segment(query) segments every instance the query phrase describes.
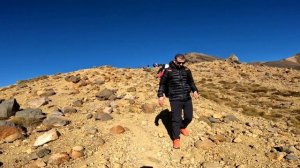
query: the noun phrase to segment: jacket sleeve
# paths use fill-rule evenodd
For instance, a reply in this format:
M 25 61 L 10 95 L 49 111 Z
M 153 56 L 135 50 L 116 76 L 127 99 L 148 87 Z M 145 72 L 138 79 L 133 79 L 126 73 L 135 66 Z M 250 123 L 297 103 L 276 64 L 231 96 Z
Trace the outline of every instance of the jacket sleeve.
M 165 90 L 167 86 L 168 72 L 165 68 L 165 70 L 163 76 L 161 78 L 159 83 L 159 87 L 157 95 L 159 97 L 163 97 L 163 95 L 165 92 Z
M 198 90 L 194 82 L 194 81 L 191 70 L 189 69 L 187 70 L 188 80 L 188 84 L 190 85 L 192 92 L 196 92 L 194 91 L 198 92 Z

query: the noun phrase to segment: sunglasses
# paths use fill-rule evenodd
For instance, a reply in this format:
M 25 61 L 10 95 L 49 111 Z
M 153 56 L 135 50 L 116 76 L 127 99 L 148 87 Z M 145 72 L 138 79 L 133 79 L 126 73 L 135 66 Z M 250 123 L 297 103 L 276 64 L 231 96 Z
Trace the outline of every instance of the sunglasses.
M 175 62 L 179 65 L 184 65 L 186 63 L 184 62 L 179 62 L 177 61 Z

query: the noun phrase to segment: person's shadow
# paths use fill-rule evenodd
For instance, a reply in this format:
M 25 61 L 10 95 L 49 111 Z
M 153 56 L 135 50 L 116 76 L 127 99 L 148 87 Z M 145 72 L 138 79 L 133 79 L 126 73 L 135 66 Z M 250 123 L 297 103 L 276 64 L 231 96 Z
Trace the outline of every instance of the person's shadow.
M 161 111 L 156 117 L 154 122 L 157 127 L 159 124 L 159 123 L 160 118 L 167 131 L 170 138 L 171 140 L 172 138 L 172 122 L 171 111 L 170 113 L 169 109 L 165 109 Z

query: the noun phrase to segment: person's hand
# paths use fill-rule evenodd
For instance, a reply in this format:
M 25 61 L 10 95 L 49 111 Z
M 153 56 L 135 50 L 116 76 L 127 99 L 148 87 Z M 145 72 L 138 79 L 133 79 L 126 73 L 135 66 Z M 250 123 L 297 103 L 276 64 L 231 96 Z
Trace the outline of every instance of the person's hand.
M 200 98 L 199 97 L 198 92 L 196 91 L 194 92 L 193 93 L 193 97 L 196 99 Z
M 163 106 L 164 104 L 164 97 L 159 97 L 158 101 L 160 106 Z

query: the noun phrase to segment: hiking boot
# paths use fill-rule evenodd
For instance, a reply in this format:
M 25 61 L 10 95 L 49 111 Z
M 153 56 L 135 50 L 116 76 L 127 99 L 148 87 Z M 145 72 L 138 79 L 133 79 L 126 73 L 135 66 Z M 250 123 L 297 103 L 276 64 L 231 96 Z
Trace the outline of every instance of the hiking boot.
M 185 136 L 189 136 L 189 131 L 187 129 L 183 128 L 181 129 L 180 130 L 181 134 L 183 134 Z
M 178 149 L 180 148 L 180 139 L 177 139 L 173 140 L 173 148 Z

